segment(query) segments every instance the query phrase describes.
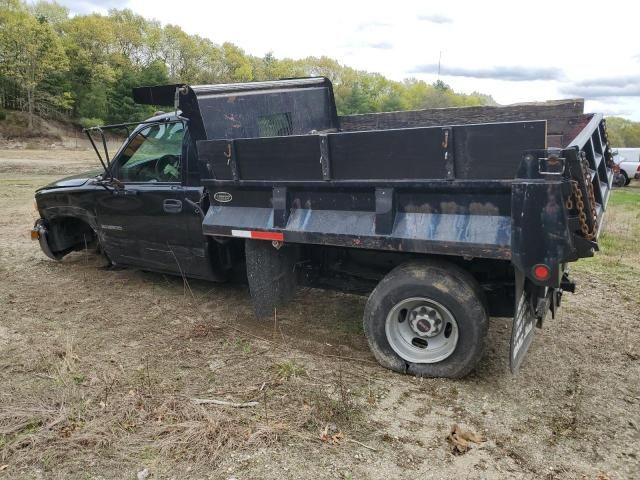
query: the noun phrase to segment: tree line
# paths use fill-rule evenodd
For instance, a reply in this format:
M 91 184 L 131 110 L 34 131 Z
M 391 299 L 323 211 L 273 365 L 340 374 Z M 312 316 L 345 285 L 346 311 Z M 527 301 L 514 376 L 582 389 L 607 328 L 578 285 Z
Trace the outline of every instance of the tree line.
M 52 2 L 40 1 L 32 5 L 20 0 L 0 0 L 0 108 L 28 111 L 31 123 L 35 114 L 46 118 L 69 119 L 86 126 L 104 123 L 141 120 L 153 112 L 153 108 L 134 104 L 130 90 L 136 86 L 175 83 L 204 84 L 253 81 L 306 76 L 326 76 L 333 82 L 337 107 L 340 114 L 402 110 L 436 107 L 496 104 L 490 96 L 478 93 L 468 94 L 457 93 L 441 81 L 431 84 L 412 78 L 400 82 L 390 80 L 379 74 L 353 69 L 327 57 L 310 57 L 302 59 L 277 58 L 269 53 L 263 57 L 251 56 L 232 43 L 215 43 L 209 39 L 185 33 L 178 25 L 162 25 L 157 21 L 147 19 L 129 10 L 110 10 L 108 15 L 91 14 L 70 16 L 68 8 Z
M 610 145 L 616 148 L 623 148 L 627 147 L 634 148 L 640 147 L 640 122 L 635 122 L 619 117 L 607 117 L 607 131 Z
M 441 80 L 431 84 L 412 78 L 394 82 L 379 74 L 353 69 L 327 57 L 310 57 L 302 59 L 277 58 L 269 53 L 262 57 L 250 55 L 230 42 L 218 44 L 209 39 L 185 33 L 179 26 L 161 24 L 126 9 L 113 9 L 106 15 L 92 14 L 71 16 L 67 8 L 54 2 L 41 1 L 29 4 L 22 0 L 0 0 L 0 109 L 28 111 L 31 126 L 35 115 L 76 122 L 84 126 L 144 119 L 154 112 L 154 107 L 135 105 L 130 89 L 137 86 L 173 83 L 205 84 L 253 81 L 306 76 L 326 76 L 333 82 L 336 102 L 339 114 L 405 110 L 438 107 L 486 105 L 496 104 L 492 97 L 481 93 L 463 94 L 455 92 Z M 608 121 L 611 144 L 616 147 L 640 147 L 640 123 L 611 116 Z

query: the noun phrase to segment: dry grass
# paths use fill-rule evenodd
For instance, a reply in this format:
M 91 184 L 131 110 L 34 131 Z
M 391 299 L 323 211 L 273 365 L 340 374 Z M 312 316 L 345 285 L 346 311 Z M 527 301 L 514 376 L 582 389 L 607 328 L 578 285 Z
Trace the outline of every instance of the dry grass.
M 310 377 L 302 364 L 290 359 L 275 361 L 262 370 L 234 375 L 215 375 L 214 388 L 209 388 L 205 396 L 245 401 L 259 401 L 259 407 L 244 409 L 212 405 L 196 405 L 185 393 L 179 393 L 169 379 L 158 378 L 164 374 L 155 361 L 151 367 L 148 361 L 133 369 L 116 364 L 90 367 L 77 353 L 73 340 L 68 338 L 63 349 L 44 354 L 20 373 L 26 381 L 20 401 L 15 396 L 11 406 L 0 410 L 0 461 L 15 464 L 40 464 L 46 467 L 74 458 L 78 461 L 96 454 L 111 460 L 161 458 L 167 462 L 216 466 L 230 452 L 238 452 L 247 447 L 272 446 L 286 439 L 317 441 L 318 432 L 329 423 L 345 431 L 362 431 L 362 409 L 367 405 L 350 390 L 356 383 L 352 375 L 347 380 L 338 369 L 338 376 Z M 214 362 L 226 370 L 224 363 L 249 353 L 246 348 L 261 348 L 262 358 L 268 358 L 272 352 L 256 342 L 232 342 L 232 336 L 222 340 Z
M 0 478 L 107 479 L 135 478 L 136 471 L 149 467 L 153 478 L 301 478 L 312 474 L 318 478 L 369 478 L 377 480 L 405 477 L 459 478 L 460 472 L 487 478 L 596 478 L 602 472 L 610 478 L 637 478 L 637 419 L 632 415 L 639 399 L 638 327 L 640 288 L 637 281 L 637 209 L 616 191 L 608 216 L 601 254 L 572 266 L 579 283 L 577 295 L 566 295 L 559 319 L 549 319 L 534 341 L 519 375 L 507 372 L 509 321 L 493 319 L 485 356 L 475 374 L 461 381 L 419 380 L 390 373 L 373 362 L 359 325 L 364 299 L 335 293 L 303 291 L 289 307 L 278 311 L 277 323 L 255 321 L 244 287 L 190 281 L 130 270 L 103 271 L 95 257 L 77 253 L 56 264 L 43 257 L 26 233 L 34 220 L 31 205 L 34 188 L 55 178 L 44 174 L 33 158 L 25 172 L 6 170 L 0 179 L 0 353 L 0 468 Z M 488 441 L 464 455 L 453 457 L 446 439 L 454 422 L 485 436 Z M 195 404 L 196 397 L 259 405 L 248 408 Z M 324 431 L 345 435 L 338 444 L 320 441 Z M 75 170 L 82 163 L 79 157 L 60 166 Z
M 293 377 L 297 377 L 306 376 L 306 371 L 303 366 L 294 361 L 286 360 L 285 361 L 277 362 L 272 365 L 273 371 L 279 378 L 283 379 L 288 380 Z

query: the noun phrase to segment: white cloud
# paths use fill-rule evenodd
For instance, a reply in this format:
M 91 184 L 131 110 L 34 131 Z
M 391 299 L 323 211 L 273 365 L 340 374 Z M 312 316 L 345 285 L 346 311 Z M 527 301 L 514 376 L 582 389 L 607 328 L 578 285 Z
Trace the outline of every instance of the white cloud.
M 433 14 L 419 15 L 417 17 L 418 20 L 433 23 L 440 24 L 453 23 L 452 19 L 444 15 L 435 13 L 437 14 Z
M 442 78 L 455 89 L 466 92 L 478 91 L 492 95 L 500 103 L 553 99 L 584 94 L 588 106 L 603 111 L 627 112 L 626 117 L 640 120 L 640 104 L 637 97 L 628 96 L 633 88 L 606 90 L 616 98 L 602 98 L 602 85 L 592 86 L 592 79 L 640 76 L 637 45 L 640 5 L 624 0 L 610 0 L 596 8 L 582 2 L 559 2 L 555 0 L 539 0 L 535 2 L 474 1 L 450 0 L 429 11 L 426 1 L 410 0 L 391 4 L 387 1 L 349 2 L 342 0 L 327 0 L 320 7 L 293 0 L 270 2 L 255 0 L 236 2 L 182 0 L 178 3 L 153 0 L 129 0 L 128 6 L 138 13 L 168 23 L 180 25 L 187 33 L 203 35 L 218 43 L 231 41 L 255 56 L 271 51 L 279 57 L 329 56 L 355 68 L 378 72 L 397 80 L 412 76 L 431 82 L 437 79 L 437 68 L 416 69 L 417 65 L 437 65 L 440 55 Z M 60 0 L 62 4 L 93 3 L 104 8 L 104 3 L 73 0 Z M 125 0 L 106 3 L 122 8 Z M 476 76 L 460 76 L 466 72 Z
M 418 65 L 411 70 L 412 73 L 438 73 L 444 76 L 455 77 L 462 77 L 482 79 L 489 79 L 511 81 L 525 81 L 556 80 L 562 78 L 562 71 L 557 69 L 544 67 L 502 66 L 497 66 L 473 68 L 458 66 L 452 66 L 436 64 L 427 64 L 425 65 Z
M 600 78 L 581 81 L 568 85 L 564 85 L 559 88 L 561 92 L 576 96 L 582 96 L 593 99 L 606 98 L 610 98 L 614 99 L 624 97 L 635 97 L 640 99 L 640 75 L 616 75 L 606 78 Z

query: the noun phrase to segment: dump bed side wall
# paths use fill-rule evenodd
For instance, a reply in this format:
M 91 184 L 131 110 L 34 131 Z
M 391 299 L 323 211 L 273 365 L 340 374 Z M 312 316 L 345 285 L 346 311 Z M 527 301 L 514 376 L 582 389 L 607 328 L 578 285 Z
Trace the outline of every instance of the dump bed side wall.
M 199 160 L 203 163 L 205 176 L 202 180 L 204 186 L 222 180 L 236 182 L 249 181 L 288 182 L 303 181 L 317 181 L 326 184 L 341 181 L 374 181 L 378 182 L 408 180 L 510 180 L 514 178 L 525 150 L 545 148 L 546 123 L 541 121 L 456 126 L 430 127 L 362 132 L 342 132 L 323 135 L 303 135 L 282 137 L 208 140 L 197 142 Z
M 210 235 L 237 236 L 250 235 L 252 231 L 277 231 L 285 242 L 306 243 L 419 253 L 430 253 L 506 259 L 511 256 L 511 183 L 516 175 L 525 149 L 544 149 L 546 125 L 544 121 L 437 127 L 268 138 L 198 141 L 199 159 L 205 163 L 209 177 L 201 180 L 211 193 L 212 204 L 203 222 L 204 233 Z
M 560 148 L 567 145 L 587 123 L 590 117 L 583 115 L 584 99 L 567 100 L 504 106 L 487 106 L 444 108 L 436 108 L 410 111 L 388 112 L 351 115 L 339 117 L 341 131 L 355 131 L 434 126 L 445 125 L 460 125 L 484 123 L 541 120 L 547 120 L 547 146 Z

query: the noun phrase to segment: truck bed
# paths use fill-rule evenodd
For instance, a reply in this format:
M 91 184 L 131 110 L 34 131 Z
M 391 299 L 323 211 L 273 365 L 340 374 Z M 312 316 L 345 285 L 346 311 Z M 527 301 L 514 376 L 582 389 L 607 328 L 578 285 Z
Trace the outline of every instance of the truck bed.
M 543 174 L 527 171 L 524 157 L 548 158 L 552 145 L 562 146 L 565 158 L 572 151 L 584 151 L 590 166 L 598 216 L 602 215 L 611 187 L 611 175 L 606 166 L 605 130 L 601 115 L 583 115 L 581 101 L 571 101 L 498 107 L 455 108 L 345 116 L 339 118 L 339 129 L 333 132 L 259 138 L 228 138 L 198 141 L 199 158 L 204 168 L 202 183 L 211 191 L 211 206 L 204 219 L 203 230 L 206 235 L 246 236 L 255 231 L 278 233 L 273 238 L 285 241 L 406 252 L 458 255 L 487 258 L 510 259 L 520 246 L 513 244 L 514 191 L 523 192 L 522 184 L 539 181 Z M 548 196 L 562 203 L 561 175 L 544 175 L 545 182 L 555 184 Z

